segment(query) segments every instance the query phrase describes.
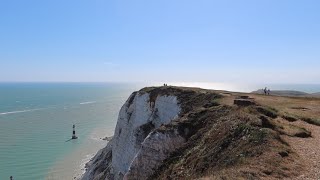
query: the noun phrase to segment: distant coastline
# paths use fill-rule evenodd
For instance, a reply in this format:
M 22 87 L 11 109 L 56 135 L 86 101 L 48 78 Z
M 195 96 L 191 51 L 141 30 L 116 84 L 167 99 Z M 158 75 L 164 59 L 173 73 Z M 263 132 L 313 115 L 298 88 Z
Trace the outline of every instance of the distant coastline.
M 271 90 L 270 93 L 270 95 L 281 96 L 298 97 L 319 97 L 320 99 L 320 92 L 314 93 L 309 93 L 301 91 L 289 90 Z M 264 93 L 263 89 L 261 89 L 257 90 L 250 93 L 259 94 L 264 94 Z

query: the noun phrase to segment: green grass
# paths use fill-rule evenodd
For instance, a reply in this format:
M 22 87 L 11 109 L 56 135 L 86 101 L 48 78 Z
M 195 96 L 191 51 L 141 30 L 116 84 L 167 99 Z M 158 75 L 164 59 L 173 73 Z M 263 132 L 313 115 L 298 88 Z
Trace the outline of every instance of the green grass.
M 263 129 L 257 130 L 259 129 L 256 129 L 252 131 L 250 135 L 250 141 L 259 144 L 263 143 L 267 134 L 267 132 Z
M 310 118 L 305 117 L 301 117 L 301 121 L 302 120 L 310 124 L 311 124 L 315 125 L 320 126 L 320 119 Z
M 281 116 L 281 117 L 286 120 L 290 122 L 294 122 L 298 120 L 299 118 L 296 116 L 291 114 L 285 113 Z
M 266 116 L 273 118 L 277 118 L 278 116 L 278 110 L 275 109 L 270 107 L 258 107 L 256 108 L 258 112 L 264 114 Z

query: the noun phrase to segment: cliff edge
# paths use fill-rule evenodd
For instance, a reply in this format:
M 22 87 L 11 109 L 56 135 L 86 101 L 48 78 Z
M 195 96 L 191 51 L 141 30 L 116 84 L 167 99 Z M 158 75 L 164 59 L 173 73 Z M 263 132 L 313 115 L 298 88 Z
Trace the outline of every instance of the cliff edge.
M 176 87 L 150 87 L 133 93 L 122 107 L 120 111 L 114 137 L 104 149 L 100 150 L 97 154 L 87 165 L 87 170 L 82 179 L 86 180 L 123 179 L 239 179 L 277 179 L 298 177 L 306 171 L 305 166 L 300 157 L 285 139 L 285 137 L 304 139 L 312 137 L 312 132 L 305 128 L 291 123 L 290 117 L 298 121 L 301 118 L 271 107 L 263 101 L 264 96 L 260 95 L 246 94 L 190 88 Z M 269 99 L 274 98 L 270 95 Z

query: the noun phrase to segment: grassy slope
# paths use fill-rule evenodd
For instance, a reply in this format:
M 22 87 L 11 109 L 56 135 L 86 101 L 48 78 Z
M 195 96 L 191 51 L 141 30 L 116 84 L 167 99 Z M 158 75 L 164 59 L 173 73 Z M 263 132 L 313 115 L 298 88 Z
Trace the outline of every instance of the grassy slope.
M 161 88 L 148 88 L 144 90 L 155 95 L 160 94 L 174 94 L 178 96 L 183 108 L 183 115 L 178 121 L 160 128 L 163 131 L 171 130 L 176 128 L 181 129 L 189 128 L 190 132 L 187 137 L 188 140 L 184 147 L 172 155 L 163 165 L 151 179 L 193 179 L 197 178 L 214 179 L 268 179 L 291 178 L 296 177 L 305 171 L 304 165 L 298 155 L 283 138 L 284 136 L 300 138 L 309 138 L 313 133 L 292 123 L 294 121 L 305 121 L 313 124 L 317 124 L 320 113 L 319 107 L 320 103 L 320 99 L 312 98 L 300 98 L 272 96 L 266 96 L 254 94 L 247 94 L 205 90 L 193 88 L 179 88 L 163 87 Z M 253 98 L 257 105 L 245 107 L 239 107 L 233 104 L 233 100 L 242 95 L 248 95 Z

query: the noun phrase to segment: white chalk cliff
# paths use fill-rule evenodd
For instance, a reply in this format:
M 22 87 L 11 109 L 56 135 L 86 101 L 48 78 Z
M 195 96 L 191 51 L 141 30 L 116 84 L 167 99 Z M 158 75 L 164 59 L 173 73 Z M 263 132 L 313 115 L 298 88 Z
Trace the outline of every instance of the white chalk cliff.
M 270 108 L 254 103 L 254 99 L 234 93 L 191 88 L 163 86 L 164 87 L 148 87 L 132 94 L 121 109 L 113 138 L 104 149 L 100 150 L 97 154 L 87 165 L 87 170 L 82 179 L 87 180 L 141 180 L 154 179 L 159 180 L 168 179 L 288 179 L 298 177 L 299 171 L 304 169 L 299 157 L 281 137 L 285 135 L 292 137 L 293 132 L 298 129 L 296 137 L 302 138 L 301 131 L 304 138 L 311 136 L 311 132 L 294 126 L 287 132 L 282 128 L 283 124 L 278 121 L 280 118 L 275 111 Z M 234 105 L 220 104 L 230 101 L 234 97 Z M 250 100 L 250 104 L 238 103 L 244 101 Z
M 183 144 L 186 140 L 175 131 L 163 133 L 157 129 L 161 126 L 167 124 L 178 118 L 181 110 L 177 97 L 173 95 L 163 95 L 159 94 L 153 95 L 144 91 L 140 91 L 132 94 L 123 106 L 120 111 L 114 137 L 109 143 L 107 147 L 99 151 L 99 152 L 91 162 L 86 165 L 88 169 L 82 179 L 84 180 L 117 179 L 146 179 L 154 173 L 154 172 L 169 155 Z

